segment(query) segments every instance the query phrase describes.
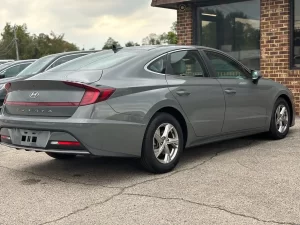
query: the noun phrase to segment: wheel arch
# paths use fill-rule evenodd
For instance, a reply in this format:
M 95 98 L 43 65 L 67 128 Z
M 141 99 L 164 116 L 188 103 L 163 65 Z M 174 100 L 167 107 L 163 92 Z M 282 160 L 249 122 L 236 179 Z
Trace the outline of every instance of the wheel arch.
M 181 112 L 177 109 L 173 107 L 167 106 L 169 107 L 164 107 L 158 110 L 153 116 L 153 118 L 156 114 L 161 113 L 167 113 L 173 116 L 179 123 L 182 129 L 183 134 L 184 138 L 184 146 L 186 145 L 188 137 L 188 130 L 187 123 L 184 117 Z
M 288 104 L 290 109 L 290 115 L 289 115 L 291 119 L 290 120 L 290 125 L 291 125 L 294 118 L 293 107 L 293 105 L 291 100 L 288 95 L 287 95 L 283 93 L 284 94 L 280 94 L 277 98 L 275 102 L 280 98 L 284 99 Z

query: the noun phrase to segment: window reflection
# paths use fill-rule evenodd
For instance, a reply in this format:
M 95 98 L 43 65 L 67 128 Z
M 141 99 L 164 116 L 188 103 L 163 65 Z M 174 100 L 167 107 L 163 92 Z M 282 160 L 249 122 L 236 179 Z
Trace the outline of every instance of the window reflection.
M 200 27 L 200 32 L 199 39 L 197 44 L 218 49 L 226 52 L 240 61 L 250 68 L 253 69 L 260 69 L 260 0 L 252 0 L 250 1 L 246 1 L 234 3 L 217 5 L 202 7 L 198 8 Z

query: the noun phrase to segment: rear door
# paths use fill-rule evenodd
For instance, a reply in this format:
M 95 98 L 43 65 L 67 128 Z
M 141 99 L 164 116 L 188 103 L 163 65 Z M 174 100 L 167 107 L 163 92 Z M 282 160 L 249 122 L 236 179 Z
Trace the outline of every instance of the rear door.
M 201 137 L 215 135 L 220 133 L 222 129 L 224 118 L 225 108 L 224 95 L 220 83 L 215 79 L 209 76 L 209 73 L 198 51 L 196 50 L 182 50 L 169 53 L 167 66 L 166 77 L 170 90 L 182 107 L 193 127 L 197 136 Z
M 253 83 L 251 75 L 244 67 L 235 60 L 222 53 L 211 50 L 204 50 L 205 54 L 204 57 L 207 57 L 212 68 L 214 69 L 216 78 L 221 84 L 225 95 L 226 107 L 224 126 L 222 131 L 225 133 L 265 127 L 267 116 L 267 98 L 269 87 L 263 85 L 259 82 L 257 83 Z

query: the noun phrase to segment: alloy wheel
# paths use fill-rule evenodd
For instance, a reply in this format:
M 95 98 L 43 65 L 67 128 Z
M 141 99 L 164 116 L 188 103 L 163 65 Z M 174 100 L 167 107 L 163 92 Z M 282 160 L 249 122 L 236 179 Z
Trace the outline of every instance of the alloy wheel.
M 173 161 L 178 153 L 179 141 L 178 133 L 176 129 L 173 125 L 168 123 L 164 123 L 158 127 L 154 135 L 153 140 L 153 148 L 155 156 L 158 161 L 163 164 L 167 164 Z
M 282 134 L 283 133 L 286 131 L 289 125 L 289 119 L 288 110 L 286 106 L 284 105 L 279 105 L 275 113 L 275 119 L 277 131 Z

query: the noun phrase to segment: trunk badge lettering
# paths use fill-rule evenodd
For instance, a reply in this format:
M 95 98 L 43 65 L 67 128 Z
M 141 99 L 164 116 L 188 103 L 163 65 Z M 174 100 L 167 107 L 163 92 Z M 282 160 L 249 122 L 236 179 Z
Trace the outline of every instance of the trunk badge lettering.
M 28 96 L 31 98 L 37 98 L 39 96 L 39 92 L 33 92 Z
M 31 112 L 36 113 L 53 113 L 53 112 L 52 110 L 38 109 L 23 109 L 17 108 L 17 112 L 28 113 L 33 113 Z

